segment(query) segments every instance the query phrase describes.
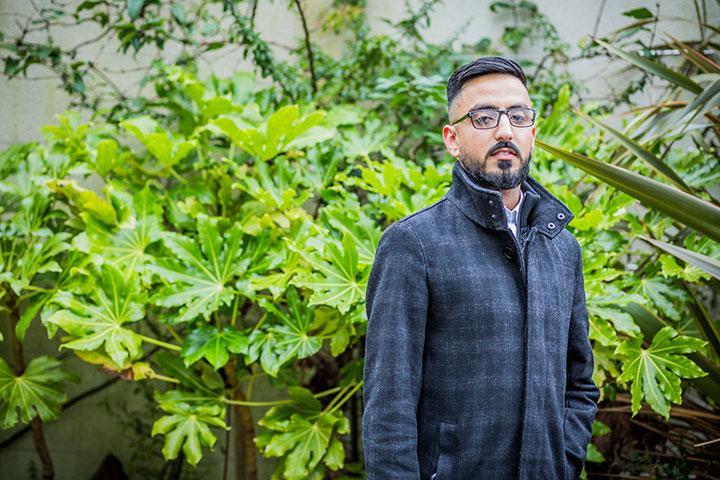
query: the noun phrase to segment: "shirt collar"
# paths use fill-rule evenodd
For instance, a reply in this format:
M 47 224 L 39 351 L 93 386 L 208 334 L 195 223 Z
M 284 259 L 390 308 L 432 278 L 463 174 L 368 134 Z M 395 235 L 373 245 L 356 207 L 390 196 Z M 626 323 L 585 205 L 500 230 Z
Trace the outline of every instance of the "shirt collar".
M 452 185 L 445 196 L 453 204 L 469 219 L 480 226 L 491 229 L 502 230 L 507 228 L 504 206 L 500 191 L 482 186 L 472 178 L 457 159 L 453 167 L 452 174 Z M 527 178 L 521 185 L 524 205 L 520 213 L 519 224 L 535 227 L 541 233 L 552 239 L 574 218 L 572 212 L 559 200 L 551 194 L 529 174 Z

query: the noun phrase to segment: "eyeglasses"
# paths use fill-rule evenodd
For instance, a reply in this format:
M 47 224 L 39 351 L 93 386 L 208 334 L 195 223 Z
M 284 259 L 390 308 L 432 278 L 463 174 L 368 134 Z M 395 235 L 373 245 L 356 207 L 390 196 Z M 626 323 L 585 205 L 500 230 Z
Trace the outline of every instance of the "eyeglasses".
M 536 114 L 535 109 L 524 107 L 514 107 L 507 109 L 497 109 L 485 108 L 472 110 L 451 124 L 454 125 L 462 121 L 467 118 L 470 118 L 474 128 L 479 129 L 489 129 L 497 127 L 500 118 L 502 114 L 506 114 L 512 126 L 523 128 L 533 126 Z

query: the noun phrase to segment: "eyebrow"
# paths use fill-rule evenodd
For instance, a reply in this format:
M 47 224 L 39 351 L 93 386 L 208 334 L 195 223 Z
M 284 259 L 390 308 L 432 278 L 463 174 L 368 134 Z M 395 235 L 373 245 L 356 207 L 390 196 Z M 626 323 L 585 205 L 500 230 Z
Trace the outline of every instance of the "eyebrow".
M 472 111 L 480 109 L 497 109 L 497 105 L 485 104 L 480 104 L 480 103 L 473 105 L 468 111 Z M 514 104 L 507 108 L 530 108 L 528 105 L 522 104 Z

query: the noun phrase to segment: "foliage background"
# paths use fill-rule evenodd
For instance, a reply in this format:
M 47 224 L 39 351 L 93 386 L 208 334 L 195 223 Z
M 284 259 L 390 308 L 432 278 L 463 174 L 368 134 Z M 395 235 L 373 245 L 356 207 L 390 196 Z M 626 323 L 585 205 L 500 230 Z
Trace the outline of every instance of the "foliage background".
M 654 43 L 660 32 L 670 31 L 683 38 L 693 38 L 696 34 L 683 28 L 693 22 L 644 22 L 643 14 L 625 15 L 602 2 L 603 14 L 596 17 L 584 15 L 576 21 L 568 21 L 558 5 L 543 2 L 539 11 L 529 2 L 508 3 L 498 2 L 473 8 L 480 11 L 468 20 L 451 13 L 464 7 L 458 2 L 411 4 L 388 24 L 377 21 L 371 12 L 380 6 L 337 2 L 306 4 L 311 27 L 318 79 L 329 78 L 314 96 L 301 31 L 285 28 L 263 32 L 278 59 L 288 59 L 288 64 L 266 62 L 256 49 L 251 52 L 278 80 L 284 95 L 279 97 L 270 90 L 254 95 L 236 93 L 239 85 L 215 84 L 215 93 L 232 90 L 237 104 L 258 103 L 258 112 L 245 117 L 248 122 L 260 122 L 292 97 L 295 102 L 316 104 L 303 108 L 303 114 L 317 107 L 329 110 L 331 121 L 323 124 L 323 128 L 334 127 L 344 133 L 339 142 L 330 142 L 330 155 L 340 155 L 347 162 L 383 161 L 385 165 L 369 163 L 362 177 L 338 177 L 343 188 L 358 190 L 361 200 L 367 195 L 379 227 L 427 203 L 441 190 L 443 156 L 436 133 L 442 122 L 444 79 L 457 63 L 489 51 L 514 54 L 535 64 L 528 64 L 528 71 L 535 71 L 534 100 L 544 113 L 556 112 L 541 123 L 541 132 L 557 146 L 591 153 L 602 158 L 611 158 L 612 148 L 602 146 L 602 137 L 586 137 L 589 125 L 570 115 L 569 104 L 585 105 L 596 113 L 654 102 L 665 93 L 664 84 L 656 78 L 627 69 L 627 64 L 607 69 L 607 57 L 591 51 L 568 46 L 579 36 L 596 31 L 600 35 L 607 33 L 615 40 L 632 47 Z M 620 216 L 629 223 L 624 235 L 653 234 L 660 239 L 671 223 L 659 217 L 646 216 L 643 209 L 636 209 L 631 198 L 600 188 L 587 195 L 595 187 L 582 174 L 539 154 L 535 174 L 542 180 L 554 184 L 558 192 L 576 213 L 586 206 L 574 227 L 593 254 L 594 264 L 586 265 L 590 280 L 588 293 L 595 299 L 595 324 L 602 327 L 594 333 L 599 360 L 607 354 L 606 368 L 598 371 L 599 378 L 619 376 L 619 365 L 611 366 L 618 359 L 596 343 L 606 347 L 618 345 L 617 333 L 634 336 L 641 333 L 631 318 L 616 307 L 637 299 L 655 313 L 676 323 L 685 334 L 701 336 L 694 326 L 681 323 L 688 296 L 678 289 L 677 281 L 702 282 L 703 275 L 689 267 L 683 270 L 668 257 L 663 257 L 661 270 L 651 268 L 648 277 L 629 276 L 626 282 L 611 282 L 626 275 L 615 261 L 631 247 L 627 238 L 618 234 L 617 224 Z M 93 51 L 93 67 L 61 57 L 59 62 L 53 64 L 54 53 L 32 59 L 63 78 L 71 100 L 87 107 L 80 116 L 87 119 L 92 110 L 116 123 L 125 117 L 150 112 L 159 105 L 130 99 L 117 103 L 119 94 L 132 97 L 142 94 L 151 98 L 155 85 L 160 85 L 159 94 L 179 116 L 180 123 L 168 125 L 173 135 L 179 131 L 187 137 L 198 120 L 183 123 L 182 111 L 197 84 L 192 73 L 150 67 L 154 56 L 152 44 L 140 49 L 136 58 L 130 54 L 137 47 L 130 42 L 128 54 L 112 61 L 110 68 L 132 69 L 155 77 L 142 89 L 135 86 L 126 93 L 122 72 L 110 77 L 98 67 L 100 55 Z M 145 457 L 147 467 L 138 463 L 134 474 L 153 476 L 161 468 L 164 475 L 205 475 L 202 469 L 217 472 L 223 459 L 219 455 L 213 468 L 211 455 L 200 463 L 199 470 L 181 469 L 181 461 L 158 467 L 161 439 L 149 439 L 147 434 L 159 411 L 147 383 L 116 382 L 104 393 L 106 410 L 93 410 L 98 419 L 114 418 L 129 443 L 135 446 L 122 459 Z M 108 428 L 97 428 L 97 423 L 89 419 L 87 409 L 82 413 L 74 407 L 65 412 L 58 422 L 47 424 L 47 430 L 59 475 L 77 476 L 78 470 L 88 472 L 95 468 L 104 452 L 98 452 L 98 459 L 91 466 L 85 452 L 103 436 L 115 443 L 119 435 Z M 672 161 L 696 189 L 715 188 L 717 183 L 717 155 L 710 150 L 701 170 L 683 162 L 680 155 Z M 293 2 L 262 3 L 256 14 L 258 30 L 262 31 L 262 24 L 299 26 Z M 75 141 L 87 142 L 75 131 L 82 121 L 71 116 L 61 122 L 61 129 L 45 129 L 50 143 L 65 150 L 81 147 Z M 69 390 L 70 395 L 113 381 L 107 374 L 76 361 L 65 351 L 59 355 L 82 377 L 82 385 Z M 151 147 L 146 134 L 154 128 L 145 121 L 120 125 L 130 137 L 136 137 L 135 147 L 145 144 L 162 163 L 180 166 L 182 158 L 166 158 Z M 42 339 L 43 333 L 39 322 L 34 322 L 25 346 L 28 359 L 55 350 L 56 346 Z M 691 3 L 678 7 L 680 1 L 647 6 L 651 16 L 692 18 Z M 368 24 L 373 33 L 388 32 L 390 37 L 366 36 L 355 45 L 371 48 L 365 51 L 351 50 L 343 55 L 336 37 L 352 40 L 351 32 L 362 31 Z M 39 470 L 30 447 L 24 457 L 16 446 L 0 453 L 9 456 L 18 469 Z M 438 174 L 426 169 L 424 176 L 402 180 L 404 168 L 414 169 L 412 163 L 429 163 L 441 165 Z M 252 69 L 251 62 L 231 62 L 233 51 L 210 52 L 204 55 L 228 55 L 215 63 L 219 70 L 242 66 Z M 52 188 L 59 197 L 69 199 L 68 208 L 77 207 L 77 188 L 55 183 Z M 718 255 L 713 245 L 691 235 L 684 245 L 712 256 Z M 91 154 L 95 159 L 91 169 L 103 177 L 112 171 L 113 165 L 103 167 L 97 156 L 100 150 L 93 139 Z M 613 36 L 612 29 L 601 29 L 609 17 L 622 26 L 629 22 L 639 22 L 636 26 Z M 254 392 L 265 401 L 284 394 L 284 390 L 267 386 Z M 172 41 L 159 50 L 167 60 L 174 61 L 180 58 L 188 66 L 188 58 L 172 55 Z M 22 61 L 14 62 L 5 59 L 5 72 L 9 77 L 20 73 Z M 361 111 L 350 109 L 332 111 L 337 103 L 364 101 Z M 236 140 L 234 153 L 243 159 L 243 150 L 258 159 L 246 142 Z M 704 7 L 711 26 L 717 23 L 717 5 L 710 3 Z M 328 156 L 328 149 L 308 150 L 308 161 Z M 24 128 L 11 141 L 34 139 L 31 128 Z M 598 67 L 606 71 L 613 84 L 598 88 L 604 76 L 596 74 Z M 53 429 L 59 437 L 79 439 L 72 447 L 53 439 Z M 187 202 L 181 214 L 197 216 L 198 206 Z M 654 397 L 656 411 L 666 413 L 668 401 Z M 305 74 L 289 82 L 288 72 L 297 65 Z M 368 63 L 369 73 L 351 61 L 363 57 Z M 169 185 L 172 175 L 158 170 L 155 175 Z M 201 55 L 199 78 L 207 78 L 208 72 Z M 305 145 L 296 145 L 301 150 L 319 140 L 328 141 L 320 131 L 319 136 Z M 59 45 L 73 45 L 62 38 L 73 38 L 73 33 L 60 34 Z M 221 122 L 217 125 L 227 134 L 232 137 L 232 127 Z M 86 186 L 98 188 L 103 184 L 91 176 Z M 295 52 L 288 52 L 277 44 L 297 45 Z M 201 169 L 212 176 L 212 164 L 201 163 Z M 618 115 L 607 119 L 613 126 L 622 125 Z M 393 198 L 393 191 L 399 184 L 403 183 L 401 196 Z M 101 105 L 121 105 L 120 110 L 102 110 Z M 611 383 L 605 392 L 612 401 L 615 387 Z M 242 180 L 246 174 L 232 170 L 227 172 Z M 257 82 L 258 87 L 271 85 L 267 77 Z M 678 476 L 682 479 L 683 467 L 672 464 Z M 678 141 L 680 147 L 687 149 L 689 137 Z M 362 109 L 374 108 L 377 113 L 364 116 Z M 131 389 L 136 393 L 129 403 L 124 397 Z M 364 75 L 371 78 L 372 82 L 352 81 Z M 244 12 L 250 12 L 251 2 L 240 4 Z M 30 66 L 29 73 L 43 71 L 39 65 Z M 37 87 L 33 87 L 25 90 L 37 98 Z M 27 105 L 46 105 L 50 103 L 35 100 Z M 584 82 L 581 75 L 584 70 L 592 81 Z M 185 232 L 192 232 L 195 228 L 185 222 Z M 254 409 L 256 420 L 262 415 L 262 409 Z M 261 475 L 273 466 L 262 464 Z M 217 116 L 217 111 L 203 118 L 201 122 Z M 287 21 L 277 21 L 276 15 L 286 15 Z M 219 152 L 227 152 L 227 145 L 219 144 Z M 715 303 L 711 296 L 708 304 L 712 313 Z M 651 468 L 641 459 L 639 469 Z M 641 258 L 652 267 L 650 255 Z M 293 206 L 293 201 L 279 208 L 284 210 Z M 317 209 L 310 203 L 307 210 L 317 213 Z M 322 368 L 314 378 L 323 380 Z M 367 11 L 367 18 L 352 16 Z M 555 22 L 544 15 L 559 15 Z M 17 114 L 4 117 L 21 119 L 23 115 Z M 402 168 L 396 172 L 386 162 Z M 113 64 L 129 61 L 130 67 Z M 627 343 L 626 352 L 632 352 L 633 345 Z M 100 404 L 99 397 L 92 397 L 93 404 Z M 114 51 L 117 45 L 111 43 L 107 50 Z M 151 36 L 145 39 L 151 43 L 158 39 Z M 123 211 L 115 201 L 115 212 Z M 216 358 L 207 358 L 212 363 L 219 364 Z M 81 169 L 74 174 L 85 178 Z M 251 194 L 252 184 L 243 191 Z M 697 345 L 687 347 L 689 351 L 698 349 Z M 622 157 L 614 161 L 630 163 Z M 358 409 L 356 400 L 348 404 Z M 83 37 L 96 38 L 83 31 Z M 7 340 L 12 333 L 4 330 Z M 335 33 L 332 26 L 342 27 Z M 102 272 L 111 278 L 113 272 Z M 620 261 L 625 266 L 633 261 Z M 457 37 L 450 45 L 443 44 Z M 109 133 L 100 131 L 100 138 Z M 89 58 L 81 52 L 79 58 Z M 188 153 L 194 145 L 187 145 Z M 131 2 L 122 6 L 129 9 Z M 142 14 L 136 21 L 142 23 Z

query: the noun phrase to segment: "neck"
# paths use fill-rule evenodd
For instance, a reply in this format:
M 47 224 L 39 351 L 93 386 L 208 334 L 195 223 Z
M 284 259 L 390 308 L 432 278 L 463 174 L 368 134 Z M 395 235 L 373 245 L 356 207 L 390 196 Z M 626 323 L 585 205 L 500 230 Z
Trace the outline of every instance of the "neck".
M 503 200 L 504 205 L 507 209 L 512 210 L 516 207 L 520 200 L 521 194 L 521 188 L 519 184 L 518 186 L 512 189 L 506 190 L 500 190 Z

